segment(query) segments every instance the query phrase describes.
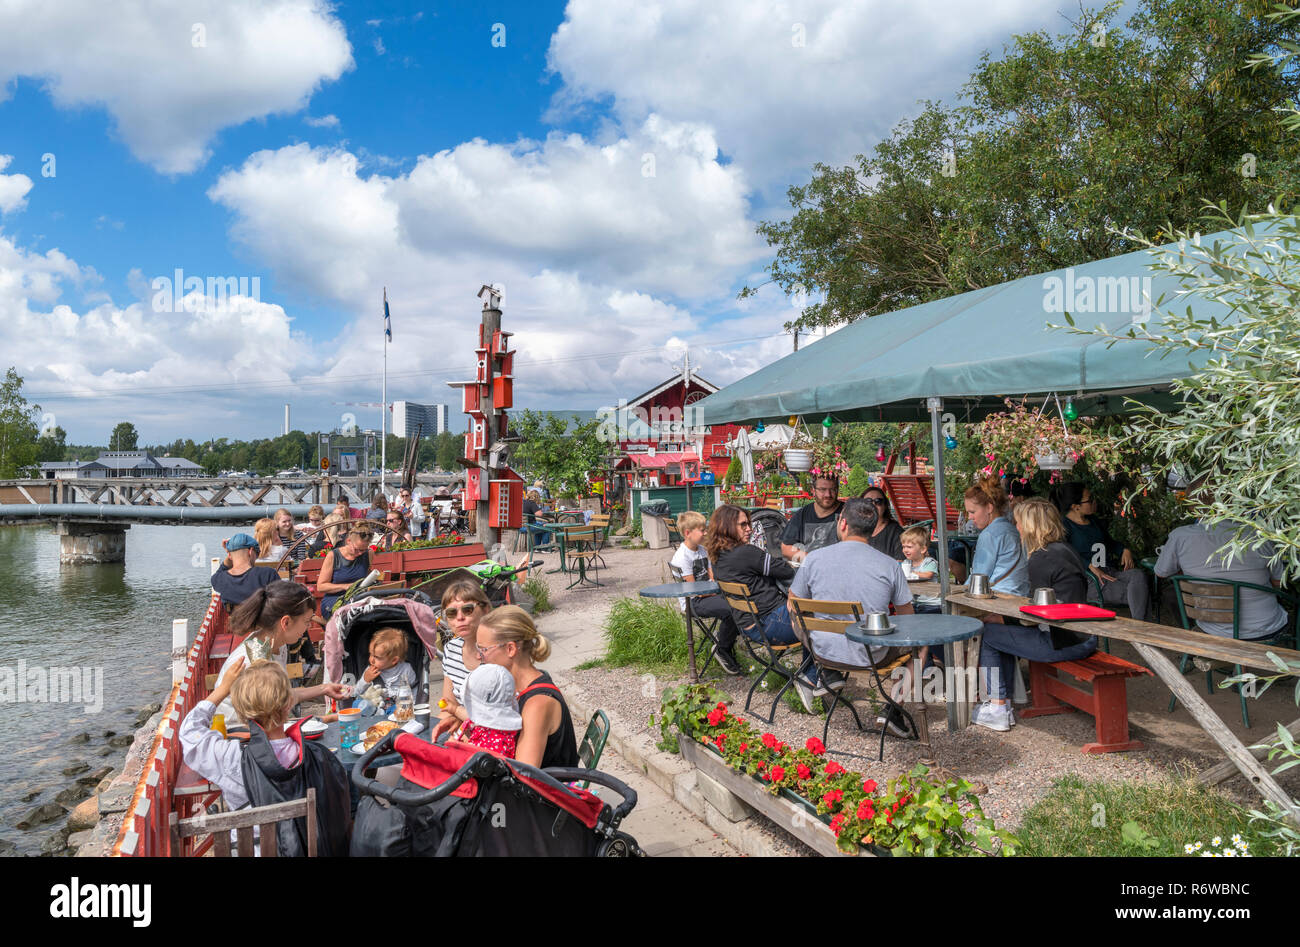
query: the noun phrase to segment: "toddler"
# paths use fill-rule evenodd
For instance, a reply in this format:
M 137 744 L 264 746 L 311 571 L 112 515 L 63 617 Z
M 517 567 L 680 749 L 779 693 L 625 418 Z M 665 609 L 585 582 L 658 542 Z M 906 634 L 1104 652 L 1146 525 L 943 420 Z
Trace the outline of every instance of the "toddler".
M 484 663 L 471 672 L 466 681 L 464 702 L 469 718 L 462 729 L 460 738 L 480 748 L 492 751 L 508 758 L 514 758 L 522 720 L 515 695 L 516 687 L 513 675 L 503 666 Z
M 400 684 L 406 684 L 414 693 L 418 678 L 410 664 L 404 660 L 407 649 L 406 635 L 401 629 L 388 627 L 378 630 L 371 639 L 369 645 L 369 665 L 362 675 L 362 679 L 353 686 L 351 697 L 359 698 L 374 685 L 390 691 Z M 357 698 L 353 707 L 363 707 L 366 701 Z
M 929 535 L 923 527 L 911 527 L 901 534 L 900 541 L 905 558 L 901 564 L 906 579 L 920 581 L 934 581 L 938 579 L 939 563 L 928 555 Z M 939 596 L 915 594 L 913 600 L 914 611 L 918 614 L 937 614 L 942 612 Z M 920 648 L 917 658 L 920 667 L 924 668 L 927 664 L 930 654 L 930 648 Z M 935 656 L 937 660 L 941 652 Z

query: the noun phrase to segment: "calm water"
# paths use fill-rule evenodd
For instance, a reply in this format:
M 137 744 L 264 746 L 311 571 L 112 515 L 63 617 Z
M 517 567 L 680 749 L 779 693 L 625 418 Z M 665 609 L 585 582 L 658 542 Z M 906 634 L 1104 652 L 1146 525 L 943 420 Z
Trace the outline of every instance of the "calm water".
M 75 782 L 60 771 L 78 762 L 90 764 L 90 774 L 109 765 L 118 770 L 127 752 L 123 747 L 101 756 L 107 748 L 106 731 L 130 734 L 136 710 L 147 704 L 162 702 L 171 688 L 171 620 L 189 618 L 191 636 L 196 633 L 207 605 L 211 555 L 220 553 L 220 542 L 234 530 L 231 526 L 134 526 L 128 530 L 125 565 L 60 566 L 59 539 L 48 526 L 0 528 L 0 701 L 0 730 L 6 745 L 0 757 L 0 838 L 15 843 L 22 852 L 38 852 L 42 841 L 64 825 L 61 819 L 23 832 L 13 826 L 23 815 Z M 34 670 L 52 667 L 84 669 L 79 678 L 94 691 L 97 675 L 103 693 L 85 694 L 77 702 L 14 702 L 5 688 L 21 661 L 26 661 L 29 697 Z M 69 738 L 84 731 L 91 735 L 90 743 L 71 745 Z M 38 788 L 44 792 L 28 803 L 20 798 Z M 95 698 L 102 702 L 102 709 L 86 708 Z

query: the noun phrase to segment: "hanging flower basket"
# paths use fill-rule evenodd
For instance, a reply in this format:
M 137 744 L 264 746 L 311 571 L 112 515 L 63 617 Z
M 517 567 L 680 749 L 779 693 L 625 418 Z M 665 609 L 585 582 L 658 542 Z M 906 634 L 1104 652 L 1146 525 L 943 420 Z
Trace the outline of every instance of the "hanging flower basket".
M 1075 463 L 1074 455 L 1070 454 L 1064 455 L 1054 450 L 1044 442 L 1039 442 L 1035 449 L 1034 459 L 1038 468 L 1045 471 L 1064 471 L 1072 469 Z
M 787 469 L 793 472 L 807 472 L 812 468 L 814 452 L 810 449 L 788 448 L 782 453 Z

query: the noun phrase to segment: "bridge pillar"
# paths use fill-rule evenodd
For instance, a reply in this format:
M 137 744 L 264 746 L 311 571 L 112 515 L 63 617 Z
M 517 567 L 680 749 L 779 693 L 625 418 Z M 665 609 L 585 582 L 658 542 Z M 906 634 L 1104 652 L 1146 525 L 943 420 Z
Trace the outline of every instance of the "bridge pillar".
M 60 564 L 92 564 L 125 562 L 125 535 L 128 525 L 58 522 L 55 528 L 56 535 L 60 535 Z

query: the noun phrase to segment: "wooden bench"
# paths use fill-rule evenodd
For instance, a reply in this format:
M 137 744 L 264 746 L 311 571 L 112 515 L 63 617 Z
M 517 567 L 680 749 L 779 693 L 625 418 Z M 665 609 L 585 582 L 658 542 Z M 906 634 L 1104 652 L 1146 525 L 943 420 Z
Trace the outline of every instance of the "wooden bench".
M 1130 739 L 1127 713 L 1126 680 L 1131 677 L 1152 673 L 1149 669 L 1100 651 L 1093 655 L 1079 660 L 1050 663 L 1030 661 L 1030 688 L 1033 701 L 1029 708 L 1019 712 L 1021 717 L 1028 718 L 1083 710 L 1095 718 L 1096 742 L 1084 744 L 1083 753 L 1101 753 L 1143 749 L 1143 742 Z M 1058 677 L 1060 671 L 1092 686 L 1091 693 L 1075 687 Z

